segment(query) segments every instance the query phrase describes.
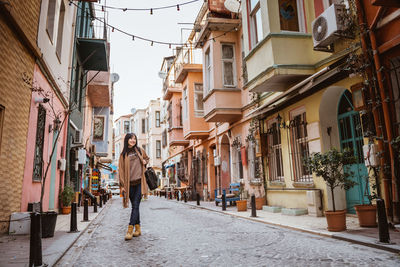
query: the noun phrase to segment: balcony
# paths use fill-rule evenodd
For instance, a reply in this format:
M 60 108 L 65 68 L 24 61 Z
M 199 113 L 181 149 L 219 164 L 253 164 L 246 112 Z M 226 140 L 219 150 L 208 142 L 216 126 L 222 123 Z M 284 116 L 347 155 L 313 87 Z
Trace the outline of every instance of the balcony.
M 241 89 L 231 88 L 233 89 L 214 89 L 209 92 L 207 96 L 203 99 L 204 103 L 204 118 L 206 122 L 227 122 L 231 123 L 240 119 L 242 115 L 241 106 Z
M 222 18 L 214 17 L 210 17 L 206 19 L 205 23 L 201 26 L 201 30 L 197 38 L 196 48 L 198 48 L 202 47 L 204 43 L 206 43 L 207 40 L 212 31 L 231 32 L 235 31 L 236 28 L 239 27 L 240 23 L 240 19 Z
M 182 48 L 178 53 L 177 58 L 175 62 L 175 82 L 177 83 L 181 83 L 184 81 L 187 76 L 189 72 L 202 72 L 201 56 L 201 52 L 200 50 L 198 51 L 191 48 Z
M 165 87 L 164 89 L 163 100 L 170 100 L 172 97 L 174 92 L 175 93 L 181 93 L 181 88 L 177 87 Z
M 111 95 L 110 76 L 110 72 L 105 72 L 89 71 L 87 76 L 88 84 L 88 97 L 92 107 L 109 107 L 111 104 Z
M 189 145 L 189 140 L 185 140 L 183 136 L 183 127 L 181 126 L 177 126 L 179 127 L 173 127 L 169 128 L 169 146 L 185 146 Z
M 295 32 L 280 32 L 278 33 L 270 33 L 259 43 L 255 46 L 245 58 L 249 82 L 244 86 L 253 92 L 283 92 L 292 85 L 304 79 L 314 73 L 318 63 L 330 56 L 326 53 L 313 50 L 313 43 L 311 34 Z

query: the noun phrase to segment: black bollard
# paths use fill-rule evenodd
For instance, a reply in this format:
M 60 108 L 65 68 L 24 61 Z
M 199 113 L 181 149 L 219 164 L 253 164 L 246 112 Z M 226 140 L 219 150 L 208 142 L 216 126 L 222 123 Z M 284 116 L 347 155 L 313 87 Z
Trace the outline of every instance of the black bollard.
M 389 229 L 388 226 L 386 213 L 385 208 L 384 200 L 382 199 L 377 199 L 376 201 L 378 218 L 379 238 L 379 242 L 386 243 L 390 243 Z
M 97 207 L 97 200 L 96 198 L 93 202 L 94 209 L 93 212 L 96 213 L 98 212 Z
M 103 204 L 106 204 L 107 202 L 107 200 L 105 194 L 102 194 L 103 200 Z
M 40 213 L 34 212 L 32 212 L 30 216 L 31 217 L 30 238 L 30 245 L 29 262 L 29 266 L 41 266 L 42 264 L 42 253 L 41 232 L 41 218 Z
M 72 204 L 71 202 L 71 209 L 70 229 L 70 233 L 78 232 L 77 225 L 77 203 L 73 202 Z
M 222 196 L 222 210 L 225 211 L 226 211 L 226 196 L 224 193 Z
M 102 198 L 100 194 L 99 197 L 99 207 L 102 208 Z
M 169 199 L 172 199 L 172 191 L 170 191 L 169 194 Z
M 165 191 L 165 195 L 164 193 L 165 198 L 167 198 L 167 191 Z
M 257 217 L 256 212 L 256 208 L 255 195 L 252 195 L 251 198 L 251 217 Z
M 184 201 L 186 204 L 187 200 L 187 194 L 188 193 L 184 192 Z
M 88 201 L 86 198 L 84 201 L 84 210 L 83 217 L 83 221 L 89 221 L 88 216 Z
M 200 206 L 200 196 L 198 192 L 196 195 L 197 201 L 197 205 Z

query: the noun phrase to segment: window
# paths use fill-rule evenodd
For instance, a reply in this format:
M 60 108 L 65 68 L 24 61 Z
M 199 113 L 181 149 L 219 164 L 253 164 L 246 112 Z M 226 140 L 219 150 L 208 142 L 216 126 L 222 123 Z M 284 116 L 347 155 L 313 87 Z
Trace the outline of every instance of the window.
M 222 69 L 223 77 L 223 82 L 224 86 L 231 87 L 235 86 L 235 66 L 234 49 L 234 45 L 230 44 L 222 44 L 222 65 L 223 71 Z
M 167 145 L 167 131 L 165 128 L 164 131 L 162 133 L 162 147 L 166 147 Z
M 298 110 L 291 113 L 291 120 L 290 124 L 291 126 L 290 130 L 291 144 L 292 163 L 294 168 L 294 178 L 293 176 L 295 182 L 311 182 L 312 180 L 311 172 L 304 165 L 305 159 L 309 157 L 309 151 L 307 133 L 306 113 L 304 107 Z
M 56 49 L 56 53 L 60 61 L 61 61 L 62 44 L 63 38 L 64 19 L 65 13 L 65 6 L 63 1 L 61 1 L 60 11 L 59 14 L 58 29 L 57 38 Z
M 207 154 L 206 149 L 203 149 L 202 156 L 202 162 L 203 178 L 203 183 L 206 184 L 208 183 L 208 179 L 207 166 Z
M 156 121 L 156 126 L 157 128 L 160 127 L 160 111 L 156 111 L 155 113 Z
M 282 160 L 281 132 L 276 120 L 271 120 L 268 124 L 267 147 L 267 152 L 269 175 L 269 181 L 284 181 L 283 165 Z
M 161 158 L 161 142 L 160 140 L 156 140 L 156 158 Z
M 195 105 L 194 110 L 194 115 L 197 117 L 201 117 L 204 115 L 203 96 L 203 85 L 201 84 L 197 84 L 196 82 L 195 87 L 194 101 Z
M 33 181 L 41 181 L 42 177 L 43 163 L 44 162 L 43 155 L 43 149 L 45 133 L 46 113 L 46 109 L 41 105 L 39 105 L 38 110 L 36 140 L 35 145 L 34 156 L 33 177 Z
M 303 0 L 279 0 L 279 6 L 280 26 L 281 30 L 303 32 L 305 32 L 305 20 L 303 12 Z
M 130 129 L 130 122 L 128 121 L 124 121 L 124 134 L 125 134 L 129 133 Z
M 170 102 L 168 106 L 168 127 L 171 128 L 173 127 L 172 120 L 173 116 L 172 118 L 172 102 Z
M 187 92 L 187 88 L 186 86 L 183 90 L 183 98 L 182 102 L 183 110 L 183 117 L 185 120 L 188 119 L 188 105 Z
M 179 126 L 183 126 L 183 120 L 182 115 L 183 117 L 182 104 L 182 99 L 180 99 L 178 104 L 179 106 L 178 110 L 179 110 L 178 118 L 179 124 Z
M 146 133 L 146 120 L 144 119 L 142 119 L 142 134 Z
M 241 144 L 237 145 L 239 146 L 232 146 L 232 165 L 233 175 L 234 181 L 238 181 L 238 180 L 243 178 L 243 168 L 241 150 Z M 236 137 L 235 140 L 240 140 L 240 137 Z
M 145 124 L 146 122 L 146 132 L 149 132 L 150 127 L 149 126 L 149 117 L 146 117 Z
M 248 19 L 250 27 L 250 32 L 251 48 L 255 47 L 256 44 L 261 41 L 263 37 L 262 22 L 260 4 L 259 0 L 248 0 L 249 10 L 250 10 L 250 14 Z
M 206 96 L 211 89 L 212 65 L 211 62 L 210 48 L 209 47 L 205 53 L 205 89 L 205 94 Z
M 115 133 L 116 136 L 119 136 L 120 134 L 120 122 L 119 120 L 116 124 Z
M 1 153 L 1 148 L 2 134 L 4 119 L 5 107 L 1 105 L 0 106 L 0 151 Z
M 54 26 L 55 21 L 56 3 L 58 1 L 54 0 L 49 0 L 48 5 L 47 16 L 46 29 L 51 41 L 53 42 Z

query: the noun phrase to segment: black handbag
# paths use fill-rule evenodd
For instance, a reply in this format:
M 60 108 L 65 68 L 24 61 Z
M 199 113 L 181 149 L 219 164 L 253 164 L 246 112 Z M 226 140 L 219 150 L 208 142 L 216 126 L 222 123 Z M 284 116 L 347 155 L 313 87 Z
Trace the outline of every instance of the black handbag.
M 153 190 L 157 188 L 157 182 L 158 178 L 153 168 L 148 166 L 145 172 L 146 181 L 148 186 L 150 190 Z

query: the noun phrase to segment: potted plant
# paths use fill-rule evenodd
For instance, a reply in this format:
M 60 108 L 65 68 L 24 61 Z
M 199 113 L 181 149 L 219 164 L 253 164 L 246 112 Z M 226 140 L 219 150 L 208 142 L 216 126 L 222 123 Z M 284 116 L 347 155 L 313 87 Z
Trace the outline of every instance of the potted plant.
M 71 210 L 71 204 L 75 196 L 75 194 L 73 188 L 67 185 L 66 185 L 63 190 L 61 194 L 61 201 L 63 206 L 62 209 L 62 214 L 69 214 Z
M 244 188 L 243 183 L 240 183 L 239 192 L 240 200 L 238 200 L 236 201 L 237 209 L 238 213 L 240 211 L 247 211 L 247 199 L 244 199 L 243 194 L 244 196 Z
M 346 230 L 346 210 L 341 210 L 337 211 L 335 205 L 335 200 L 334 189 L 338 187 L 347 190 L 354 186 L 356 183 L 348 178 L 354 174 L 345 166 L 356 162 L 356 160 L 351 150 L 345 150 L 341 153 L 335 149 L 331 149 L 325 153 L 315 153 L 305 161 L 305 166 L 309 168 L 314 174 L 323 178 L 331 192 L 333 210 L 329 211 L 325 211 L 328 227 L 328 231 L 342 231 Z

